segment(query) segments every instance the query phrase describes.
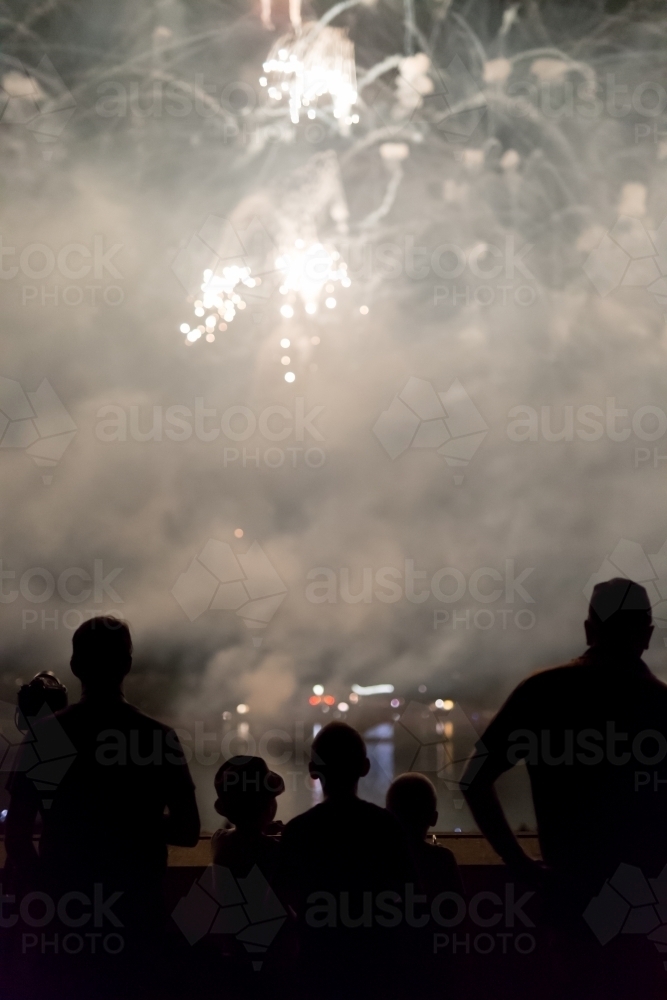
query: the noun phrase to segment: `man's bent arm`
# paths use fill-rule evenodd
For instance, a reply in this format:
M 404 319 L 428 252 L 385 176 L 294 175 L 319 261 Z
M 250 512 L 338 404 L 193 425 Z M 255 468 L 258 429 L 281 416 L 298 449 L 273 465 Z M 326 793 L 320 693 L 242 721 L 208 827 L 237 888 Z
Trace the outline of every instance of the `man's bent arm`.
M 169 805 L 169 813 L 165 818 L 165 839 L 168 844 L 189 847 L 196 846 L 199 840 L 200 830 L 200 819 L 195 797 L 194 789 L 180 795 L 178 801 L 172 800 Z
M 483 747 L 471 757 L 461 782 L 462 790 L 467 803 L 480 830 L 496 852 L 510 869 L 519 877 L 526 877 L 534 873 L 535 863 L 522 849 L 507 820 L 494 788 L 495 780 L 509 767 L 500 765 L 491 759 Z
M 169 745 L 175 752 L 164 766 L 168 766 L 167 797 L 166 803 L 169 814 L 164 817 L 164 831 L 166 843 L 170 845 L 192 847 L 198 843 L 200 832 L 200 819 L 195 794 L 195 788 L 178 738 L 172 730 L 172 737 Z

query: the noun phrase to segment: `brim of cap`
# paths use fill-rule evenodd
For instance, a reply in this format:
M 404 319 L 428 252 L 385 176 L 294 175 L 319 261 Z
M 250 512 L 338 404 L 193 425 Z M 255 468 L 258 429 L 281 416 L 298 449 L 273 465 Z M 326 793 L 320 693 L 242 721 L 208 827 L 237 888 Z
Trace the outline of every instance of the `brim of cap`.
M 245 795 L 264 795 L 270 797 L 276 797 L 284 793 L 285 789 L 285 784 L 283 778 L 277 773 L 269 770 L 262 780 L 260 789 L 243 790 L 235 786 L 225 789 L 221 783 L 215 786 L 219 800 L 227 800 L 236 799 Z

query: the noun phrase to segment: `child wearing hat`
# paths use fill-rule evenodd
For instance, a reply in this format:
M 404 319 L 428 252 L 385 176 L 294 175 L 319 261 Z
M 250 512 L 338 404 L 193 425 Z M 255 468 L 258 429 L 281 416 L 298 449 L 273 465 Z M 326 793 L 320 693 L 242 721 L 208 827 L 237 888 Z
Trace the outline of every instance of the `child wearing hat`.
M 276 773 L 271 771 L 262 757 L 236 756 L 222 764 L 215 777 L 216 800 L 214 809 L 233 824 L 233 830 L 220 829 L 212 836 L 212 859 L 214 864 L 228 868 L 235 877 L 246 877 L 255 864 L 270 883 L 274 879 L 278 858 L 278 843 L 268 833 L 272 828 L 277 810 L 277 797 L 285 791 L 284 780 Z

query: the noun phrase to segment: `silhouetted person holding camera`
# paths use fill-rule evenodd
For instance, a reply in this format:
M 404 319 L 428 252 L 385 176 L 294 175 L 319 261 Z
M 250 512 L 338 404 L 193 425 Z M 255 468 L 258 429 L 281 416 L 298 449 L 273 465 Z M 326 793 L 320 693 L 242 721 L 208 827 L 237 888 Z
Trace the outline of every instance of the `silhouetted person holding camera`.
M 370 764 L 363 739 L 353 728 L 339 721 L 325 726 L 313 740 L 309 770 L 312 778 L 320 779 L 324 801 L 286 824 L 281 845 L 285 885 L 298 919 L 307 996 L 400 996 L 401 950 L 404 940 L 403 904 L 407 882 L 414 888 L 415 876 L 404 835 L 395 819 L 387 811 L 357 797 L 358 781 L 369 772 Z
M 28 720 L 33 720 L 43 714 L 45 706 L 47 711 L 53 714 L 66 708 L 68 704 L 68 696 L 67 689 L 59 680 L 52 671 L 41 671 L 28 683 L 22 685 L 19 689 L 17 697 L 16 725 L 20 732 L 27 733 L 30 729 L 30 724 Z
M 10 783 L 11 803 L 7 820 L 6 844 L 8 853 L 20 865 L 38 867 L 45 888 L 57 897 L 72 890 L 94 895 L 94 884 L 101 885 L 105 901 L 115 892 L 123 893 L 109 909 L 111 929 L 127 936 L 154 928 L 159 920 L 162 877 L 167 865 L 167 844 L 196 845 L 199 834 L 199 819 L 193 785 L 180 743 L 174 731 L 141 713 L 124 699 L 123 682 L 132 665 L 132 642 L 127 624 L 112 617 L 97 617 L 83 623 L 74 634 L 71 669 L 82 685 L 81 701 L 49 717 L 38 718 L 21 749 Z M 43 826 L 38 857 L 32 844 L 33 826 L 39 810 Z M 119 919 L 126 930 L 117 928 L 113 919 Z
M 549 919 L 568 939 L 570 960 L 583 947 L 586 955 L 573 975 L 580 979 L 602 953 L 587 922 L 579 919 L 605 883 L 623 863 L 641 869 L 645 877 L 658 876 L 667 862 L 667 687 L 653 675 L 642 659 L 653 632 L 651 607 L 645 588 L 629 580 L 617 578 L 594 586 L 585 627 L 588 649 L 571 663 L 532 675 L 516 688 L 485 732 L 463 778 L 463 791 L 480 829 L 517 878 L 543 890 Z M 512 832 L 493 787 L 500 774 L 525 761 L 530 779 L 543 863 L 528 859 Z M 616 969 L 612 995 L 626 996 Z M 624 938 L 619 945 L 630 947 L 630 938 Z

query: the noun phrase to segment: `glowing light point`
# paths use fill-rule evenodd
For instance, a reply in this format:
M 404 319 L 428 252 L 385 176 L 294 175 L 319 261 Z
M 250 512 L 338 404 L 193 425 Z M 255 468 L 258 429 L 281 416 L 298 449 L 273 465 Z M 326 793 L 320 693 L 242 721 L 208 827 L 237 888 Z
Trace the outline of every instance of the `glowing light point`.
M 314 694 L 320 696 L 324 695 L 324 689 L 323 685 L 315 684 L 312 689 Z
M 291 343 L 289 339 L 287 338 L 282 338 L 280 342 L 280 346 L 283 348 L 287 348 L 289 347 Z
M 190 325 L 186 323 L 182 323 L 180 326 L 180 332 L 187 334 L 190 330 Z
M 345 702 L 340 702 L 337 707 L 340 712 L 344 713 L 348 711 L 349 709 L 349 705 Z
M 242 703 L 238 705 L 237 706 L 236 710 L 238 714 L 246 714 L 249 712 L 249 708 L 247 704 Z
M 239 528 L 238 528 L 234 530 L 234 536 L 237 538 L 242 538 L 244 534 L 244 533 L 243 529 Z
M 284 366 L 289 365 L 291 360 L 289 356 L 286 355 L 281 358 L 281 364 L 286 365 Z
M 337 303 L 335 297 L 330 296 L 325 299 L 325 306 L 330 309 L 335 308 Z
M 290 383 L 294 382 L 296 377 L 294 373 L 292 372 L 287 372 L 284 377 L 286 382 Z
M 451 699 L 447 699 L 443 701 L 442 708 L 446 711 L 451 711 L 454 707 L 454 701 L 450 700 Z
M 366 315 L 369 313 L 369 309 L 366 305 L 362 305 L 359 310 L 362 315 Z
M 205 338 L 208 343 L 211 343 L 215 341 L 215 335 L 212 333 L 208 333 Z
M 294 316 L 294 310 L 292 306 L 288 304 L 284 304 L 280 309 L 280 313 L 284 318 L 289 319 Z
M 319 98 L 326 96 L 330 98 L 334 118 L 338 120 L 343 133 L 349 130 L 352 106 L 357 102 L 357 94 L 354 46 L 344 29 L 321 25 L 314 21 L 301 25 L 296 33 L 284 36 L 274 44 L 263 66 L 269 82 L 268 97 L 274 100 L 280 99 L 283 93 L 288 93 L 290 117 L 293 124 L 298 124 L 302 110 L 317 102 Z
M 305 310 L 307 314 L 312 315 L 316 314 L 317 308 L 316 303 L 312 302 L 308 302 L 305 306 Z

